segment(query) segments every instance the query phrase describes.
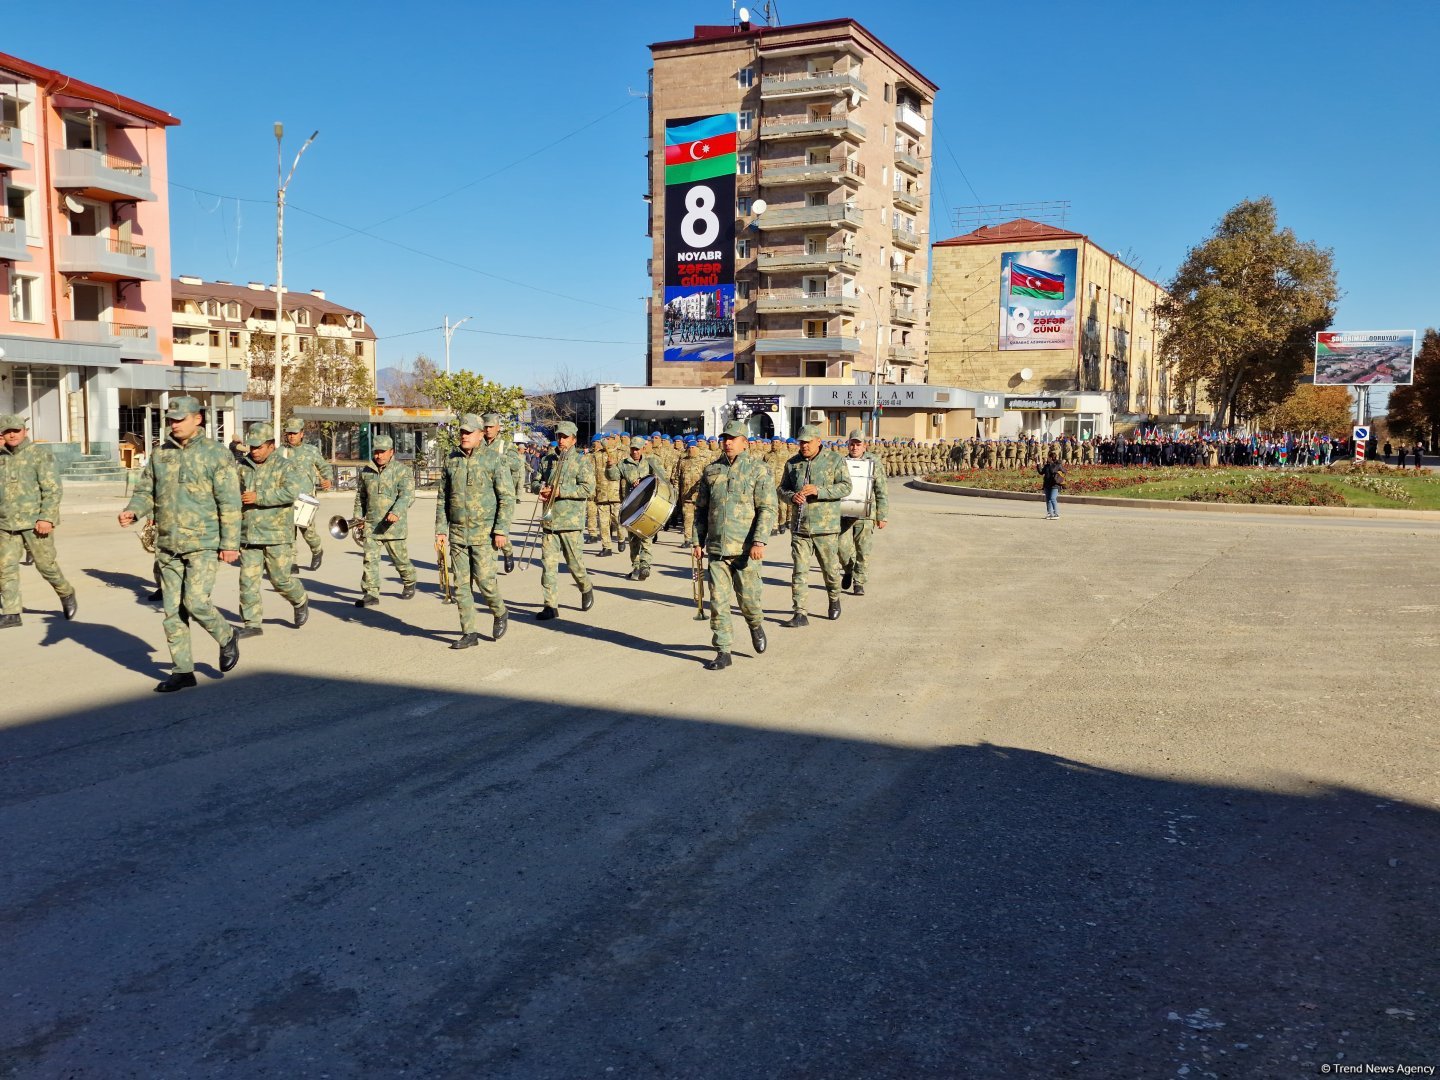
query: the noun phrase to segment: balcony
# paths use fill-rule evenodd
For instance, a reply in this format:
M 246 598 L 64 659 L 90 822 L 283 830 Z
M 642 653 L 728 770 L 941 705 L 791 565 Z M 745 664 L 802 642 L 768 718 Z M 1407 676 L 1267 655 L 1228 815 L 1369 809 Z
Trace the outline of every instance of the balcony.
M 0 169 L 28 169 L 23 153 L 22 138 L 20 129 L 6 124 L 0 124 Z
M 895 121 L 898 127 L 917 137 L 924 137 L 927 132 L 927 121 L 918 109 L 908 104 L 903 103 L 896 106 Z
M 837 290 L 828 290 L 824 292 L 808 292 L 802 289 L 772 289 L 761 292 L 758 297 L 757 308 L 759 312 L 772 314 L 789 313 L 854 313 L 858 306 L 858 296 L 847 295 Z
M 765 186 L 776 186 L 823 183 L 849 183 L 858 186 L 865 176 L 865 166 L 856 161 L 813 163 L 780 166 L 761 163 L 760 183 Z
M 70 274 L 83 273 L 95 278 L 158 281 L 159 277 L 155 269 L 154 253 L 148 246 L 103 235 L 93 236 L 64 236 L 60 238 L 58 268 L 60 272 Z
M 834 203 L 816 206 L 783 209 L 769 208 L 755 219 L 755 225 L 762 231 L 766 231 L 823 225 L 858 229 L 863 224 L 863 211 L 843 203 Z
M 890 345 L 887 349 L 887 358 L 891 361 L 897 363 L 914 363 L 918 361 L 918 351 L 914 346 L 896 345 Z
M 813 119 L 803 116 L 763 117 L 760 130 L 760 139 L 771 140 L 825 136 L 841 138 L 858 143 L 865 141 L 866 133 L 863 126 L 843 116 Z
M 897 168 L 918 176 L 924 171 L 924 164 L 918 147 L 912 148 L 908 147 L 903 144 L 896 144 L 894 158 Z
M 924 284 L 922 276 L 903 269 L 892 267 L 890 271 L 890 283 L 919 287 Z
M 138 359 L 160 359 L 156 330 L 152 327 L 121 322 L 101 321 L 64 321 L 62 325 L 64 339 L 92 344 L 119 345 L 121 358 Z
M 921 239 L 919 235 L 911 231 L 892 228 L 892 240 L 896 245 L 917 251 L 921 245 Z
M 831 354 L 858 354 L 860 350 L 860 338 L 828 336 L 824 337 L 778 336 L 763 335 L 755 342 L 756 355 L 802 355 Z
M 779 254 L 760 253 L 757 267 L 763 272 L 800 271 L 846 269 L 858 272 L 862 262 L 861 252 L 835 247 L 816 252 L 799 252 Z
M 891 302 L 891 321 L 911 325 L 915 325 L 918 320 L 917 308 L 912 304 Z
M 15 219 L 7 217 L 0 217 L 0 259 L 14 262 L 31 261 L 27 250 L 26 233 L 22 223 L 18 225 Z
M 895 206 L 913 213 L 919 213 L 923 211 L 925 203 L 925 196 L 917 191 L 895 190 L 893 194 L 893 201 Z
M 149 168 L 143 164 L 113 155 L 85 149 L 67 149 L 55 151 L 53 186 L 63 190 L 78 190 L 97 198 L 114 198 L 155 201 L 157 197 L 151 189 Z
M 850 72 L 825 71 L 821 72 L 793 72 L 762 76 L 761 95 L 763 101 L 788 99 L 819 95 L 842 95 L 855 91 L 862 95 L 868 95 L 868 87 L 858 76 Z

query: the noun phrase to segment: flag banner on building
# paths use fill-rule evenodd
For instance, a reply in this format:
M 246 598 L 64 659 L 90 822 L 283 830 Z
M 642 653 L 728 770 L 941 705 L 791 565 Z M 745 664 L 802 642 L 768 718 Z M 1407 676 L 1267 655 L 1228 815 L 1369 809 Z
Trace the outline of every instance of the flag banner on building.
M 1416 336 L 1415 330 L 1396 331 L 1329 331 L 1316 333 L 1315 385 L 1350 385 L 1373 384 L 1408 385 L 1413 382 Z
M 667 120 L 665 146 L 664 354 L 664 361 L 734 363 L 736 171 L 737 115 L 718 115 Z
M 1005 252 L 1001 254 L 1001 296 L 999 350 L 1073 349 L 1075 343 L 1077 274 L 1078 254 L 1076 249 Z

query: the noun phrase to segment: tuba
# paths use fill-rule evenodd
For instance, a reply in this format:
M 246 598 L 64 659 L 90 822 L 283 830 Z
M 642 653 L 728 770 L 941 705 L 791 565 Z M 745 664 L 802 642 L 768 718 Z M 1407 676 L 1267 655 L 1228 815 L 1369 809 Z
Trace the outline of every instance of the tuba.
M 352 520 L 348 520 L 342 516 L 337 515 L 331 518 L 328 524 L 328 530 L 333 539 L 342 540 L 348 535 L 357 546 L 363 546 L 365 525 L 364 519 L 357 517 Z

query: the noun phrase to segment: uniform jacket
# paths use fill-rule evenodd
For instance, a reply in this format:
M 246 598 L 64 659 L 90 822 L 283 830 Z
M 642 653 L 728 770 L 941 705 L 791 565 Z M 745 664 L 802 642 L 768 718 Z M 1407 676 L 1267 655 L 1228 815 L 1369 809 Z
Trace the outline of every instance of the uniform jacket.
M 591 498 L 600 503 L 618 502 L 621 498 L 619 465 L 620 457 L 619 451 L 605 449 L 590 454 L 589 462 L 593 471 L 594 488 Z M 578 456 L 578 451 L 574 452 Z
M 278 447 L 279 454 L 295 467 L 302 484 L 301 493 L 314 494 L 322 480 L 329 480 L 330 468 L 318 447 L 303 441 L 300 446 L 292 448 L 287 446 Z
M 306 474 L 306 467 L 293 460 L 285 460 L 274 452 L 259 466 L 247 456 L 238 463 L 242 492 L 255 492 L 256 503 L 242 506 L 242 542 L 246 547 L 294 543 L 294 518 L 293 503 L 300 493 L 306 492 L 310 478 Z
M 823 447 L 813 460 L 808 460 L 798 453 L 787 461 L 779 497 L 790 501 L 796 493 L 807 484 L 815 484 L 818 493 L 801 506 L 792 506 L 795 533 L 804 537 L 840 533 L 839 501 L 850 494 L 852 486 L 848 469 L 841 457 L 832 450 Z
M 550 459 L 541 485 L 554 488 L 553 497 L 542 518 L 545 531 L 558 532 L 583 530 L 585 526 L 586 504 L 596 493 L 595 467 L 574 448 Z M 616 470 L 616 479 L 612 481 L 616 495 L 615 499 L 602 501 L 618 501 L 618 466 L 607 466 Z M 602 456 L 596 455 L 597 460 L 606 460 Z
M 687 456 L 678 461 L 672 474 L 671 481 L 676 493 L 677 500 L 681 503 L 694 503 L 698 496 L 699 488 L 707 462 L 704 458 L 698 455 L 691 457 Z
M 376 540 L 408 540 L 408 512 L 415 499 L 414 475 L 411 468 L 392 459 L 382 470 L 372 460 L 361 469 L 357 478 L 356 495 L 352 517 L 364 517 L 368 534 Z M 384 518 L 392 512 L 399 516 L 396 522 L 386 524 Z
M 241 491 L 235 456 L 221 444 L 198 433 L 182 446 L 168 434 L 146 463 L 126 509 L 140 518 L 153 518 L 157 528 L 156 548 L 175 554 L 206 550 L 227 551 L 239 550 L 241 537 Z
M 447 534 L 452 543 L 471 545 L 488 544 L 494 535 L 508 533 L 515 507 L 515 495 L 511 475 L 498 454 L 479 447 L 470 453 L 457 449 L 447 456 L 437 495 L 435 529 L 436 535 Z
M 507 442 L 503 434 L 488 444 L 482 442 L 481 449 L 487 449 L 498 456 L 511 475 L 517 497 L 523 488 L 525 472 L 525 464 L 514 447 L 513 442 Z
M 696 503 L 696 521 L 697 543 L 712 557 L 733 557 L 744 555 L 752 544 L 767 541 L 776 523 L 777 506 L 775 486 L 770 472 L 761 461 L 747 454 L 740 454 L 732 464 L 723 454 L 705 467 Z
M 58 526 L 61 495 L 61 486 L 54 457 L 50 452 L 37 446 L 27 438 L 12 450 L 0 443 L 0 531 L 19 532 L 33 529 L 36 521 L 46 520 Z
M 638 463 L 628 456 L 618 464 L 618 469 L 621 477 L 623 494 L 628 495 L 647 476 L 654 475 L 660 482 L 669 483 L 664 465 L 652 451 L 644 454 Z

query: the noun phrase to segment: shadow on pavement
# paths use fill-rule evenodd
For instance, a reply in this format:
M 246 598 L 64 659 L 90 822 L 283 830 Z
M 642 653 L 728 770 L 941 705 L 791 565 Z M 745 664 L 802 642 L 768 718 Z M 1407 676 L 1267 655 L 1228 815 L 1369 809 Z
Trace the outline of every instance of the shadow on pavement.
M 224 685 L 0 730 L 0 816 L 7 842 L 0 892 L 0 957 L 11 999 L 0 1018 L 0 1054 L 11 1076 L 284 1077 L 305 1069 L 334 1076 L 968 1077 L 1304 1076 L 1326 1062 L 1435 1062 L 1440 813 L 1354 789 L 1313 787 L 1304 794 L 1221 787 L 1113 771 L 994 744 L 926 750 L 761 728 L 766 709 L 732 679 L 729 699 L 667 715 L 365 683 L 232 674 Z M 287 703 L 232 711 L 226 700 Z

